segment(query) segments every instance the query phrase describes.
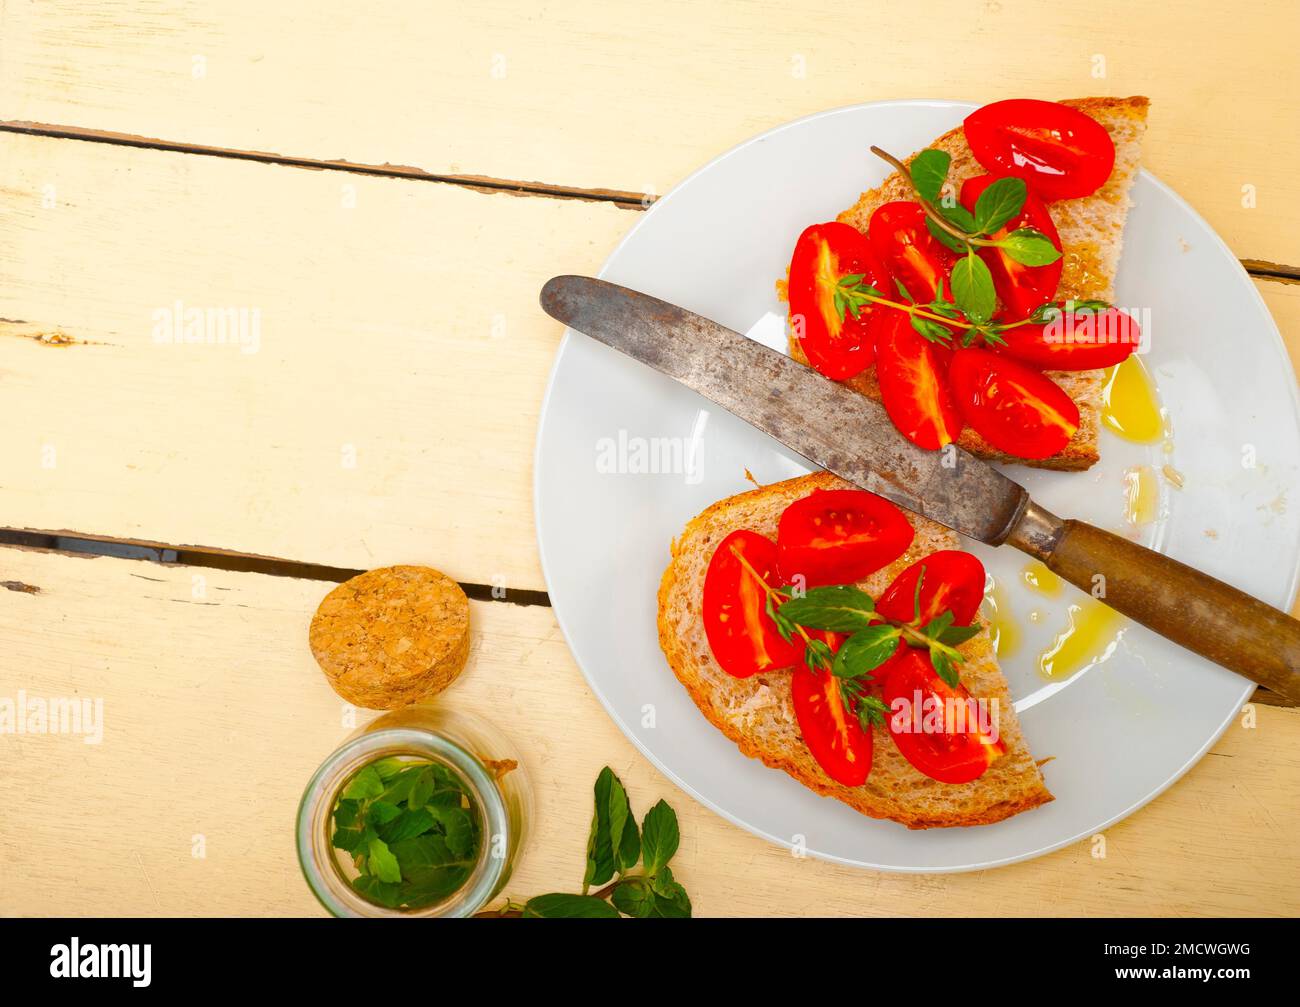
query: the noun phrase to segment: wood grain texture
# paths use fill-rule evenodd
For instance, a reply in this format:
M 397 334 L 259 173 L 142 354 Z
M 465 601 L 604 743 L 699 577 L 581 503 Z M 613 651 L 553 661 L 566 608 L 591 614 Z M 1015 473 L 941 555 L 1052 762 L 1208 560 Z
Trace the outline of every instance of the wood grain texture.
M 318 671 L 305 644 L 312 611 L 331 585 L 310 581 L 0 548 L 0 580 L 31 588 L 0 590 L 0 637 L 6 640 L 6 659 L 0 666 L 0 696 L 102 698 L 104 739 L 95 746 L 71 735 L 0 735 L 7 769 L 0 782 L 0 915 L 300 915 L 320 912 L 297 871 L 292 816 L 310 773 L 347 734 L 343 706 Z M 1300 858 L 1293 840 L 1300 823 L 1300 711 L 1256 706 L 1254 729 L 1235 726 L 1178 785 L 1106 835 L 1106 858 L 1095 859 L 1087 842 L 1030 863 L 975 874 L 926 877 L 880 874 L 797 857 L 732 826 L 676 789 L 632 748 L 587 689 L 547 608 L 473 602 L 473 648 L 466 673 L 444 694 L 446 703 L 491 716 L 521 746 L 537 795 L 536 830 L 508 892 L 517 898 L 552 890 L 574 890 L 581 877 L 594 776 L 607 763 L 620 775 L 640 813 L 662 796 L 679 812 L 683 844 L 673 867 L 702 915 L 1293 915 L 1300 907 Z M 206 856 L 193 856 L 200 835 Z
M 503 0 L 467 5 L 410 0 L 363 7 L 337 0 L 302 8 L 244 0 L 143 4 L 116 0 L 77 0 L 57 5 L 5 4 L 1 24 L 0 119 L 64 125 L 243 150 L 421 168 L 429 172 L 640 192 L 664 192 L 694 168 L 751 135 L 799 116 L 862 101 L 900 98 L 983 99 L 1147 94 L 1154 100 L 1145 163 L 1193 204 L 1241 256 L 1300 266 L 1300 216 L 1289 174 L 1300 153 L 1293 96 L 1300 88 L 1292 41 L 1300 29 L 1300 9 L 1290 0 L 1258 0 L 1247 14 L 1211 0 L 1182 4 L 1174 17 L 1165 5 L 1096 0 L 1083 4 L 1046 4 L 1032 0 L 933 0 L 921 10 L 905 0 L 883 0 L 860 12 L 829 0 L 806 3 L 570 0 L 534 8 Z M 1243 207 L 1243 186 L 1253 186 L 1255 208 Z
M 637 216 L 608 203 L 487 194 L 442 184 L 336 173 L 65 140 L 0 134 L 0 388 L 10 422 L 0 424 L 0 521 L 4 526 L 229 550 L 354 569 L 397 563 L 429 563 L 463 582 L 541 589 L 530 500 L 536 418 L 561 328 L 538 309 L 535 293 L 554 272 L 593 272 Z M 155 343 L 153 313 L 179 301 L 186 307 L 233 306 L 261 310 L 256 353 L 230 345 Z M 1257 280 L 1295 359 L 1300 359 L 1300 285 Z
M 9 526 L 203 546 L 358 569 L 398 562 L 429 562 L 460 581 L 541 588 L 531 510 L 532 453 L 540 402 L 562 328 L 539 311 L 536 292 L 560 268 L 594 272 L 636 215 L 611 204 L 481 193 L 458 187 L 8 134 L 0 136 L 0 318 L 23 321 L 0 323 L 0 385 L 8 420 L 0 425 L 0 522 Z M 235 306 L 246 311 L 245 344 L 155 342 L 155 311 L 173 312 L 178 301 L 185 309 Z

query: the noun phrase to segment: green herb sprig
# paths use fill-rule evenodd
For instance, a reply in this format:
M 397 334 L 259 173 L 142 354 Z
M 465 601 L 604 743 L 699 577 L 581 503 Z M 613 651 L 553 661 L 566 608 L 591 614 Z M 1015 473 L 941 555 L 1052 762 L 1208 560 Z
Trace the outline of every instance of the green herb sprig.
M 965 659 L 955 647 L 979 633 L 979 625 L 955 627 L 953 613 L 947 610 L 925 624 L 921 625 L 920 596 L 925 574 L 924 564 L 920 569 L 915 592 L 913 619 L 905 622 L 890 619 L 876 610 L 874 598 L 854 585 L 820 586 L 796 596 L 792 585 L 772 587 L 734 546 L 732 553 L 766 593 L 765 611 L 787 643 L 797 634 L 805 640 L 804 662 L 814 673 L 828 670 L 840 681 L 841 698 L 847 711 L 858 717 L 861 727 L 884 726 L 889 707 L 867 689 L 875 671 L 896 653 L 900 640 L 908 646 L 927 649 L 936 673 L 954 689 L 959 683 L 958 665 Z M 834 654 L 824 640 L 810 635 L 808 629 L 850 634 Z
M 997 247 L 1015 261 L 1028 266 L 1044 266 L 1059 260 L 1062 253 L 1044 233 L 1028 226 L 1000 235 L 1006 224 L 1020 214 L 1028 194 L 1024 180 L 1012 176 L 995 180 L 979 195 L 973 212 L 956 202 L 941 197 L 951 163 L 949 153 L 929 148 L 915 155 L 910 167 L 875 145 L 870 150 L 895 168 L 909 183 L 926 216 L 926 228 L 939 241 L 962 257 L 953 266 L 949 301 L 941 284 L 932 303 L 918 306 L 901 282 L 896 281 L 902 301 L 893 300 L 865 281 L 863 273 L 840 278 L 833 299 L 841 318 L 856 317 L 871 303 L 908 312 L 913 329 L 929 341 L 948 346 L 972 346 L 976 341 L 992 345 L 1006 344 L 1002 333 L 1025 324 L 1042 324 L 1055 316 L 1039 317 L 1041 312 L 1056 305 L 1045 305 L 1028 318 L 1008 324 L 992 321 L 998 298 L 991 273 L 977 250 Z M 1090 301 L 1096 311 L 1111 307 L 1103 302 Z
M 669 862 L 679 847 L 679 829 L 675 811 L 661 799 L 647 812 L 639 829 L 622 783 L 609 767 L 604 767 L 594 785 L 594 814 L 588 840 L 586 866 L 581 893 L 550 893 L 534 897 L 521 904 L 509 901 L 501 908 L 475 914 L 482 918 L 690 918 L 693 909 L 685 888 L 674 878 Z

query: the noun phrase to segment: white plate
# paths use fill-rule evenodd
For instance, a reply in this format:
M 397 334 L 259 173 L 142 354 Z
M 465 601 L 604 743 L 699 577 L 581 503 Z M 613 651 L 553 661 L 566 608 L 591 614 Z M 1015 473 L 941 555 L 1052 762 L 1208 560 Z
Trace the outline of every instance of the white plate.
M 535 472 L 536 516 L 542 562 L 557 619 L 593 690 L 623 731 L 660 770 L 700 801 L 754 833 L 835 861 L 887 870 L 937 872 L 984 868 L 1034 857 L 1096 833 L 1134 811 L 1182 776 L 1225 731 L 1253 686 L 1137 626 L 1127 627 L 1107 658 L 1059 686 L 1045 684 L 1036 671 L 1036 654 L 1065 622 L 1067 605 L 1081 595 L 1048 599 L 1015 589 L 1011 600 L 1028 639 L 1003 662 L 1032 753 L 1055 758 L 1043 768 L 1055 802 L 993 826 L 920 832 L 866 818 L 745 757 L 703 718 L 668 668 L 657 644 L 655 592 L 674 536 L 709 503 L 746 489 L 745 468 L 764 484 L 808 471 L 803 459 L 679 385 L 578 334 L 568 332 L 558 353 L 539 427 Z M 1148 365 L 1173 425 L 1173 456 L 1103 434 L 1102 462 L 1085 474 L 1009 470 L 1050 510 L 1123 530 L 1123 471 L 1137 463 L 1175 466 L 1186 478 L 1181 492 L 1161 480 L 1161 515 L 1139 538 L 1281 608 L 1293 602 L 1300 538 L 1298 409 L 1294 375 L 1275 325 L 1238 260 L 1195 211 L 1145 171 L 1135 183 L 1117 291 L 1120 306 L 1150 309 Z M 783 349 L 785 313 L 773 290 L 805 225 L 833 218 L 888 171 L 866 151 L 874 143 L 905 156 L 960 122 L 972 104 L 906 101 L 861 105 L 814 115 L 758 136 L 708 164 L 655 204 L 608 259 L 601 276 L 672 301 Z M 1025 556 L 973 545 L 999 583 L 1018 589 Z

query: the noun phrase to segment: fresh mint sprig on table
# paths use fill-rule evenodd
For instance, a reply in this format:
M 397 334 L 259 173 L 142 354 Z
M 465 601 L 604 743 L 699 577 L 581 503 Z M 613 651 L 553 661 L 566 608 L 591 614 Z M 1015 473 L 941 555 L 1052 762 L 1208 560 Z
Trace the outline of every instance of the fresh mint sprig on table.
M 838 281 L 833 300 L 841 318 L 858 317 L 863 308 L 875 303 L 909 313 L 911 326 L 927 340 L 946 346 L 971 346 L 977 341 L 994 345 L 1006 343 L 1001 334 L 1020 325 L 1046 323 L 1055 315 L 1042 316 L 1043 309 L 1059 307 L 1045 305 L 1028 318 L 1008 324 L 992 321 L 998 298 L 991 273 L 977 251 L 989 247 L 998 248 L 1015 261 L 1028 266 L 1044 266 L 1059 260 L 1062 253 L 1043 232 L 1026 226 L 999 237 L 993 237 L 1021 212 L 1028 194 L 1024 180 L 1012 176 L 995 180 L 979 195 L 973 212 L 941 195 L 952 160 L 948 153 L 930 148 L 917 153 L 910 167 L 874 145 L 870 150 L 891 165 L 909 182 L 926 216 L 926 228 L 939 241 L 962 256 L 952 267 L 950 301 L 946 298 L 941 284 L 932 303 L 918 306 L 901 282 L 896 281 L 902 301 L 893 300 L 865 281 L 864 274 L 847 275 Z M 1103 301 L 1078 302 L 1097 312 L 1111 307 Z
M 587 847 L 587 859 L 581 894 L 551 893 L 534 897 L 521 904 L 508 901 L 501 909 L 476 913 L 478 918 L 620 918 L 624 915 L 636 918 L 689 918 L 693 910 L 685 888 L 674 879 L 669 863 L 679 846 L 679 828 L 674 810 L 660 799 L 646 814 L 639 830 L 623 785 L 609 767 L 603 768 L 594 785 L 595 809 Z

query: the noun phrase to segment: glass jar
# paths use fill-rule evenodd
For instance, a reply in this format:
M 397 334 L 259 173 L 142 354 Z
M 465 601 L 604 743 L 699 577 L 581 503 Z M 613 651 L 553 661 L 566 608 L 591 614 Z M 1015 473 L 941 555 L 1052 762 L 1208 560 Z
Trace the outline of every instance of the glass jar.
M 418 705 L 387 713 L 356 732 L 325 760 L 310 781 L 301 800 L 297 822 L 297 850 L 303 873 L 314 894 L 329 912 L 338 917 L 465 917 L 483 908 L 500 892 L 510 876 L 523 841 L 531 811 L 532 796 L 518 752 L 493 724 L 477 716 L 436 705 Z M 392 757 L 428 761 L 444 766 L 459 780 L 478 821 L 481 840 L 477 857 L 464 883 L 443 901 L 416 909 L 385 907 L 365 897 L 353 887 L 349 879 L 350 855 L 333 847 L 334 809 L 349 781 L 368 764 Z

